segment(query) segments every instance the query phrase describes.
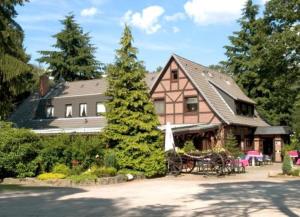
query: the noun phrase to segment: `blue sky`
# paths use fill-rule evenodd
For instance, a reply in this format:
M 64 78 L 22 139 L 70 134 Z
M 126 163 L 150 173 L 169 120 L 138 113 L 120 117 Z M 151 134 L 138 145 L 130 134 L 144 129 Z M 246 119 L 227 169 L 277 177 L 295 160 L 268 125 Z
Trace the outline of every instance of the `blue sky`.
M 78 23 L 82 26 L 85 32 L 89 32 L 92 38 L 91 41 L 97 48 L 96 56 L 98 60 L 104 63 L 111 63 L 114 59 L 115 51 L 119 46 L 119 41 L 123 28 L 123 23 L 128 23 L 132 28 L 135 41 L 134 45 L 139 49 L 139 59 L 144 61 L 147 69 L 151 71 L 165 64 L 171 54 L 175 53 L 205 65 L 215 64 L 224 59 L 225 59 L 223 46 L 228 44 L 228 37 L 234 31 L 239 29 L 236 19 L 240 17 L 241 10 L 246 0 L 165 0 L 155 1 L 147 0 L 143 1 L 139 0 L 32 0 L 23 7 L 17 7 L 18 14 L 17 21 L 22 26 L 25 33 L 25 46 L 27 51 L 31 56 L 31 62 L 36 63 L 35 59 L 40 56 L 36 51 L 54 49 L 50 46 L 55 43 L 55 39 L 50 37 L 61 30 L 62 26 L 59 21 L 70 12 L 74 14 Z M 259 4 L 262 10 L 265 0 L 256 0 L 255 3 Z

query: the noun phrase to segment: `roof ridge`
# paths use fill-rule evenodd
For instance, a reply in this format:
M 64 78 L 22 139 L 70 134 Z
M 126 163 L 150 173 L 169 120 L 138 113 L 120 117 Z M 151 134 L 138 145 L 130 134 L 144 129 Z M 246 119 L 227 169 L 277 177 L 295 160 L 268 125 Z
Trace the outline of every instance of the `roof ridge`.
M 181 56 L 174 53 L 173 55 L 183 59 L 192 63 L 198 65 L 207 70 L 223 75 L 226 75 L 224 76 L 231 78 L 229 79 L 233 79 L 230 75 L 223 72 L 212 69 L 207 66 L 205 66 L 199 63 L 194 61 Z

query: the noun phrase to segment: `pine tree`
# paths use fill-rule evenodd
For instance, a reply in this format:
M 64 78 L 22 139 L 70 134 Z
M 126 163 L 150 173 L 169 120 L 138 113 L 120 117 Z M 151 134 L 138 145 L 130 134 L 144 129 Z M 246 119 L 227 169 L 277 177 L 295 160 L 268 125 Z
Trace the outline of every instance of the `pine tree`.
M 231 46 L 225 46 L 228 59 L 225 63 L 226 71 L 233 73 L 237 82 L 249 97 L 253 99 L 257 102 L 257 109 L 261 116 L 265 118 L 270 123 L 276 125 L 291 125 L 291 115 L 296 95 L 299 89 L 295 89 L 295 83 L 299 77 L 299 68 L 298 64 L 300 60 L 299 50 L 300 48 L 300 38 L 298 34 L 300 26 L 296 24 L 299 19 L 299 5 L 296 0 L 287 1 L 283 0 L 274 0 L 267 3 L 264 17 L 257 19 L 258 7 L 254 5 L 251 0 L 249 0 L 246 5 L 243 11 L 243 16 L 239 21 L 242 29 L 229 38 L 231 42 Z
M 233 135 L 232 131 L 229 131 L 226 136 L 224 146 L 227 152 L 228 151 L 232 156 L 237 157 L 241 154 L 240 148 L 238 147 L 238 143 L 235 136 Z
M 18 5 L 23 5 L 27 0 L 7 0 L 0 2 L 0 120 L 6 119 L 13 108 L 15 102 L 20 98 L 21 94 L 26 93 L 31 86 L 32 75 L 31 70 L 32 69 L 28 62 L 30 58 L 25 52 L 23 45 L 24 34 L 22 29 L 20 25 L 14 20 L 17 15 L 15 8 Z
M 90 44 L 90 37 L 88 33 L 84 33 L 81 27 L 75 21 L 74 15 L 72 14 L 65 17 L 65 19 L 61 21 L 64 27 L 62 31 L 53 36 L 56 40 L 56 44 L 52 46 L 58 50 L 52 51 L 39 51 L 42 57 L 37 60 L 40 62 L 49 64 L 49 70 L 51 71 L 51 75 L 54 76 L 55 80 L 58 80 L 62 78 L 67 81 L 82 80 L 97 78 L 101 77 L 101 64 L 96 60 L 94 55 L 96 48 Z
M 145 175 L 149 177 L 164 173 L 164 156 L 162 151 L 161 134 L 157 127 L 159 123 L 154 111 L 154 107 L 150 100 L 146 84 L 144 80 L 146 71 L 143 65 L 137 58 L 137 49 L 132 45 L 133 39 L 129 26 L 125 26 L 123 34 L 120 41 L 121 48 L 116 51 L 116 59 L 114 64 L 109 66 L 107 70 L 109 86 L 106 94 L 111 100 L 107 103 L 108 111 L 106 115 L 108 124 L 105 130 L 105 134 L 107 138 L 110 147 L 114 147 L 117 153 L 118 163 L 121 168 L 133 169 L 145 172 Z

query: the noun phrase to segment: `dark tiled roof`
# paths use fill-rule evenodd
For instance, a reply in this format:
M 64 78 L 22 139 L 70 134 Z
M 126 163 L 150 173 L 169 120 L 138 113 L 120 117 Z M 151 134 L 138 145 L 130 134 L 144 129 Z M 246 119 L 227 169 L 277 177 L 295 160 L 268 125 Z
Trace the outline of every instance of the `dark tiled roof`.
M 23 102 L 16 110 L 11 116 L 9 120 L 15 124 L 18 127 L 37 129 L 50 129 L 59 128 L 63 129 L 76 128 L 101 128 L 105 127 L 106 123 L 105 118 L 98 117 L 76 118 L 68 118 L 48 119 L 44 119 L 34 120 L 34 116 L 36 113 L 37 107 L 41 101 L 38 93 L 34 93 Z M 63 82 L 58 84 L 47 93 L 42 99 L 49 99 L 59 97 L 73 97 L 85 95 L 100 95 L 105 93 L 107 86 L 107 81 L 104 77 L 100 79 L 88 80 L 77 81 L 71 82 Z M 150 87 L 158 73 L 147 73 L 145 79 L 147 86 Z
M 266 127 L 257 127 L 257 128 L 254 134 L 257 135 L 287 135 L 291 134 L 291 129 L 287 126 L 268 126 Z
M 208 68 L 179 56 L 174 54 L 172 55 L 179 64 L 183 69 L 205 99 L 218 115 L 224 121 L 228 124 L 235 124 L 251 126 L 268 126 L 268 124 L 264 121 L 257 115 L 257 117 L 248 117 L 236 115 L 230 108 L 222 97 L 218 92 L 215 87 L 216 86 L 222 89 L 229 95 L 236 99 L 242 100 L 251 103 L 255 103 L 245 95 L 240 89 L 231 77 L 222 73 L 214 71 Z

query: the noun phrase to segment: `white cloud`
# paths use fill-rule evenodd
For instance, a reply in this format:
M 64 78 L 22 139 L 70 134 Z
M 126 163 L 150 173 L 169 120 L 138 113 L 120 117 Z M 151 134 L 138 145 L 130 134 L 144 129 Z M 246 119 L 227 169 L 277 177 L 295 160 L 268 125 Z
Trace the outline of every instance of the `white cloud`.
M 227 1 L 221 0 L 189 0 L 185 3 L 184 7 L 186 14 L 196 23 L 200 25 L 204 25 L 216 23 L 222 23 L 231 21 L 237 19 L 241 14 L 241 10 L 244 6 L 247 0 L 225 0 Z
M 163 14 L 165 10 L 160 6 L 150 6 L 148 7 L 143 9 L 142 12 L 133 12 L 130 10 L 126 12 L 122 19 L 122 23 L 126 23 L 135 27 L 139 28 L 143 30 L 148 34 L 151 34 L 156 32 L 162 27 L 159 23 L 159 17 Z
M 80 16 L 87 17 L 93 16 L 97 14 L 97 8 L 93 7 L 89 8 L 86 8 L 82 10 L 80 14 L 82 15 Z
M 177 13 L 176 13 L 172 15 L 166 16 L 164 17 L 166 21 L 173 21 L 184 20 L 185 18 L 185 14 L 180 12 L 179 12 Z
M 174 33 L 176 33 L 180 31 L 181 30 L 177 27 L 176 26 L 172 27 L 173 34 Z

